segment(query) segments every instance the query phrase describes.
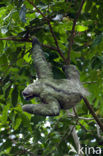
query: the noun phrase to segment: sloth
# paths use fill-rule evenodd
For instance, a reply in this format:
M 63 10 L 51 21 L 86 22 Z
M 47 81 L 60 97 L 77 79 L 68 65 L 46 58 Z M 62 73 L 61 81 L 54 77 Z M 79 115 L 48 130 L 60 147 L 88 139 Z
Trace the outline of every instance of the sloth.
M 36 97 L 40 99 L 40 104 L 27 104 L 23 106 L 23 111 L 33 114 L 41 115 L 46 116 L 55 116 L 59 115 L 61 109 L 69 109 L 73 107 L 78 103 L 80 102 L 83 97 L 88 95 L 88 93 L 81 83 L 80 80 L 80 75 L 75 65 L 65 65 L 63 68 L 64 73 L 65 71 L 66 79 L 55 79 L 54 80 L 52 71 L 45 58 L 43 51 L 39 42 L 37 38 L 34 38 L 32 42 L 32 56 L 35 68 L 38 78 L 32 83 L 25 88 L 22 93 L 25 99 L 28 100 L 29 100 L 35 97 L 36 99 Z

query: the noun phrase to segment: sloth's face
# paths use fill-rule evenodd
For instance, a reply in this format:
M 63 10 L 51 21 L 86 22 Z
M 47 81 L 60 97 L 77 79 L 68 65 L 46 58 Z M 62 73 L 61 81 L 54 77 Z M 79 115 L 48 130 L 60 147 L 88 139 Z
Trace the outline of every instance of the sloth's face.
M 33 98 L 34 97 L 33 88 L 32 84 L 29 85 L 24 89 L 22 93 L 25 100 L 29 100 Z
M 25 100 L 29 100 L 33 98 L 35 95 L 35 97 L 39 95 L 39 91 L 40 89 L 38 83 L 39 82 L 34 82 L 36 83 L 33 83 L 29 85 L 24 89 L 22 93 Z

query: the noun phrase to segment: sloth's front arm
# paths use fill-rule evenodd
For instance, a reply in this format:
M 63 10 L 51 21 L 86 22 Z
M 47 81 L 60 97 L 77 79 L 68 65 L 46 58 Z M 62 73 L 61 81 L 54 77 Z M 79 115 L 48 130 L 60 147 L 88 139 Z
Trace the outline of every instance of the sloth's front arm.
M 32 56 L 33 60 L 37 75 L 39 79 L 51 79 L 53 76 L 51 69 L 48 64 L 48 63 L 45 58 L 43 51 L 38 40 L 36 39 L 38 38 L 34 38 L 32 44 Z
M 50 95 L 45 95 L 47 96 L 43 95 L 44 97 L 44 102 L 43 100 L 41 104 L 28 104 L 23 106 L 23 111 L 25 111 L 29 113 L 34 114 L 45 116 L 55 116 L 59 115 L 60 110 L 60 106 L 58 102 L 54 97 Z

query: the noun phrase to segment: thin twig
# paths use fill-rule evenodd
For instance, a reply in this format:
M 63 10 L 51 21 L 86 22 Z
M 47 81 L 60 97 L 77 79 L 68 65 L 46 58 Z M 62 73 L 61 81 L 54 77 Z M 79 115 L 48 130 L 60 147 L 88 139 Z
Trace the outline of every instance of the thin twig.
M 57 51 L 57 48 L 56 47 L 52 47 L 49 45 L 41 44 L 42 47 L 46 48 Z
M 84 3 L 85 1 L 86 0 L 82 0 L 80 7 L 75 18 L 73 22 L 73 25 L 70 38 L 69 47 L 68 52 L 67 63 L 70 64 L 70 54 L 72 47 L 73 42 L 75 34 L 75 27 L 80 14 Z
M 73 107 L 73 113 L 78 119 L 78 113 L 77 115 L 76 107 Z
M 95 113 L 92 107 L 86 97 L 83 97 L 83 99 L 87 107 L 94 118 L 100 127 L 103 132 L 103 124 L 99 119 Z
M 70 128 L 71 131 L 72 129 L 71 134 L 72 136 L 77 150 L 77 154 L 79 152 L 79 148 L 81 148 L 81 145 L 77 134 L 76 129 L 74 126 L 74 125 L 71 124 L 69 128 Z M 76 117 L 76 126 L 79 122 L 79 120 L 78 115 L 76 111 L 76 109 L 74 106 L 72 110 L 73 115 L 77 116 Z M 83 156 L 82 152 L 81 154 L 80 152 L 79 156 Z M 69 112 L 70 112 L 68 109 L 67 113 L 68 111 L 68 115 L 69 117 Z
M 78 123 L 81 127 L 82 128 L 86 131 L 84 132 L 88 132 L 88 130 L 84 127 L 86 126 L 82 125 L 79 121 Z
M 78 119 L 81 120 L 88 120 L 86 121 L 92 120 L 96 120 L 94 118 L 90 118 L 82 117 L 78 116 Z M 70 114 L 69 112 L 68 117 L 76 118 L 77 120 L 77 116 L 71 113 Z M 103 118 L 99 118 L 99 120 L 103 120 Z
M 58 42 L 52 27 L 50 21 L 40 10 L 33 2 L 34 1 L 27 0 L 37 11 L 37 12 L 41 14 L 43 18 L 47 21 L 50 31 L 54 39 L 57 49 L 57 50 L 61 57 L 64 61 L 66 64 L 66 60 L 62 52 L 59 47 Z
M 49 21 L 48 22 L 48 26 L 49 24 L 50 31 L 54 39 L 58 52 L 63 59 L 66 64 L 66 60 L 64 56 L 59 47 L 58 42 L 56 38 L 55 34 L 51 25 Z
M 17 39 L 15 36 L 9 36 L 11 37 L 1 38 L 0 39 L 1 40 L 9 40 L 21 42 L 33 42 L 31 40 L 24 38 Z
M 84 84 L 93 84 L 98 82 L 96 81 L 89 81 L 85 82 L 81 82 Z
M 103 136 L 101 136 L 100 132 L 100 128 L 98 124 L 96 124 L 97 131 L 97 135 L 100 140 L 103 140 Z
M 41 9 L 37 9 L 39 8 L 35 5 L 36 4 L 32 2 L 34 1 L 27 0 L 37 11 L 39 13 L 47 20 L 48 20 L 44 14 L 39 10 Z

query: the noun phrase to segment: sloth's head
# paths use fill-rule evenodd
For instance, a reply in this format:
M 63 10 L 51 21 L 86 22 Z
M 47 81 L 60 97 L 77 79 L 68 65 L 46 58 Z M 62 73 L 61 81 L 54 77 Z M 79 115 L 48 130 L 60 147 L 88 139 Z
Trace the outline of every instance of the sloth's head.
M 40 90 L 40 86 L 38 82 L 39 81 L 35 81 L 35 82 L 29 85 L 24 89 L 22 93 L 25 100 L 29 100 L 33 98 L 35 95 L 35 97 L 39 96 Z

